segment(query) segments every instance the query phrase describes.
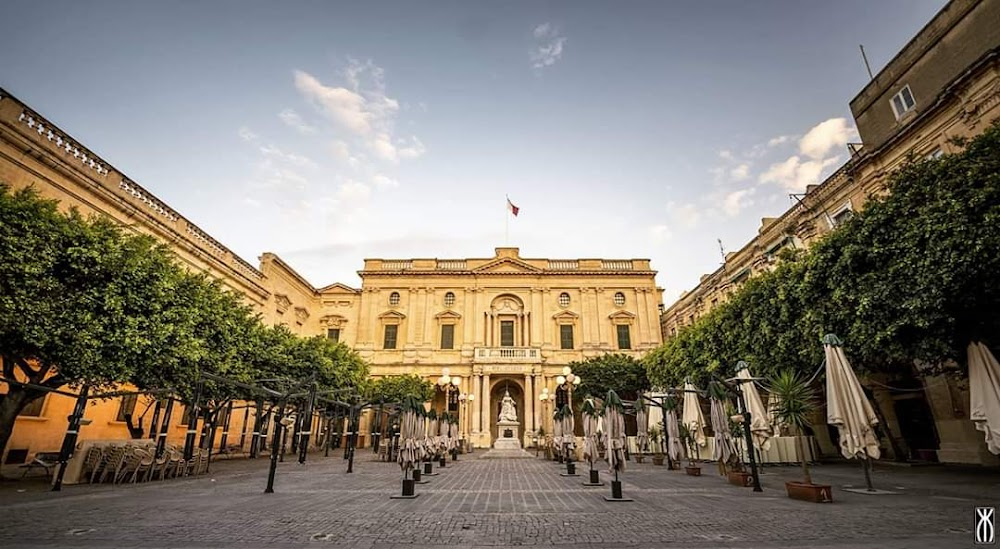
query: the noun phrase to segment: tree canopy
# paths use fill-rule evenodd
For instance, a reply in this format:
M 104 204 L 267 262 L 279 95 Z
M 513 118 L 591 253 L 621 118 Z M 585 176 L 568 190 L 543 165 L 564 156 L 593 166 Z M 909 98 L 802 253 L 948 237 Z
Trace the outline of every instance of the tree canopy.
M 419 402 L 425 402 L 431 400 L 434 395 L 434 387 L 429 380 L 414 374 L 405 374 L 403 375 L 391 376 L 380 378 L 369 383 L 365 392 L 368 399 L 374 402 L 402 402 L 408 398 L 414 399 Z
M 994 347 L 1000 343 L 1000 286 L 995 283 L 1000 267 L 1000 165 L 1000 127 L 996 124 L 965 144 L 963 151 L 936 159 L 911 161 L 890 176 L 885 194 L 871 198 L 863 210 L 807 250 L 786 253 L 777 269 L 750 279 L 725 302 L 644 357 L 650 379 L 657 385 L 676 385 L 686 377 L 702 383 L 714 373 L 729 377 L 738 360 L 748 360 L 755 375 L 772 377 L 787 368 L 809 374 L 822 362 L 821 336 L 832 332 L 841 336 L 856 368 L 872 371 L 891 371 L 897 368 L 911 368 L 915 359 L 936 366 L 953 359 L 961 364 L 969 340 L 981 340 Z
M 638 393 L 649 389 L 649 382 L 644 366 L 631 356 L 619 353 L 614 353 L 596 357 L 583 361 L 571 362 L 569 365 L 575 375 L 581 377 L 581 383 L 576 390 L 581 396 L 586 395 L 602 398 L 611 390 L 627 399 L 636 399 Z

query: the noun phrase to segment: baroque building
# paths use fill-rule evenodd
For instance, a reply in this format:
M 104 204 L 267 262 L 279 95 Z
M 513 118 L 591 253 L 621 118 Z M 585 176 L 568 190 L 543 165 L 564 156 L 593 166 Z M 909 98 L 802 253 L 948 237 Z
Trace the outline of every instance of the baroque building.
M 440 390 L 432 406 L 460 413 L 462 430 L 476 446 L 489 446 L 495 436 L 499 401 L 506 390 L 515 398 L 525 444 L 540 429 L 550 430 L 538 405 L 543 388 L 557 394 L 555 378 L 566 364 L 614 351 L 638 356 L 660 344 L 659 315 L 662 297 L 648 259 L 522 259 L 517 248 L 497 248 L 493 257 L 460 259 L 367 259 L 360 273 L 361 288 L 336 283 L 317 289 L 275 254 L 262 254 L 259 268 L 245 261 L 197 225 L 15 97 L 0 88 L 0 181 L 15 188 L 32 187 L 64 208 L 77 207 L 82 213 L 106 215 L 135 231 L 150 234 L 168 244 L 184 267 L 208 273 L 244 296 L 268 324 L 282 324 L 301 336 L 322 335 L 347 344 L 371 364 L 373 377 L 413 373 L 437 381 L 446 369 L 458 382 L 446 403 Z M 30 404 L 18 418 L 2 463 L 21 463 L 36 452 L 58 450 L 75 399 L 52 393 Z M 124 416 L 126 412 L 140 418 L 152 399 L 123 398 L 89 403 L 86 416 L 91 422 L 80 430 L 82 439 L 123 439 L 129 436 Z M 253 419 L 241 412 L 232 417 L 230 440 L 245 439 Z M 182 443 L 187 427 L 180 412 L 171 421 L 169 441 Z M 0 380 L 0 398 L 7 386 Z
M 756 235 L 739 250 L 726 254 L 723 266 L 702 276 L 698 285 L 667 306 L 661 317 L 661 330 L 665 341 L 725 301 L 747 278 L 772 269 L 784 248 L 804 249 L 861 209 L 869 198 L 884 193 L 889 174 L 909 159 L 931 158 L 960 150 L 954 139 L 975 137 L 1000 116 L 1000 2 L 977 0 L 953 0 L 940 10 L 849 103 L 861 142 L 849 144 L 850 160 L 819 184 L 807 187 L 794 206 L 777 217 L 764 218 Z M 998 464 L 974 429 L 961 402 L 968 403 L 967 384 L 961 385 L 945 377 L 921 379 L 908 376 L 870 387 L 895 439 L 887 453 L 899 450 L 912 458 L 936 461 Z M 826 433 L 816 433 L 824 448 L 833 450 Z M 907 392 L 892 394 L 884 385 L 908 388 Z M 924 393 L 911 391 L 924 386 Z

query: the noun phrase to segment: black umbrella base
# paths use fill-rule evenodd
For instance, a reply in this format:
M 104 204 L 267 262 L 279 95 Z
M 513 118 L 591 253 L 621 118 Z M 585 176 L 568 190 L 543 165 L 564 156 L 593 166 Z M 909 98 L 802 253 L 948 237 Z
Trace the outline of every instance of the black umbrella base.
M 600 481 L 599 471 L 595 470 L 589 470 L 589 482 L 581 483 L 585 486 L 604 486 L 605 484 Z
M 446 457 L 442 457 L 439 462 L 439 466 L 442 468 L 446 467 L 447 463 L 447 459 Z
M 402 494 L 398 495 L 390 496 L 390 499 L 414 499 L 419 496 L 415 492 L 414 485 L 415 481 L 411 479 L 404 479 L 402 486 Z
M 412 471 L 412 479 L 415 484 L 426 484 L 430 481 L 422 480 L 422 474 L 419 468 Z
M 611 484 L 612 484 L 612 495 L 603 497 L 605 500 L 611 502 L 630 502 L 635 500 L 628 498 L 623 498 L 622 493 L 621 481 L 614 480 Z
M 425 462 L 424 465 L 423 475 L 426 476 L 433 476 L 438 474 L 433 472 L 433 462 Z

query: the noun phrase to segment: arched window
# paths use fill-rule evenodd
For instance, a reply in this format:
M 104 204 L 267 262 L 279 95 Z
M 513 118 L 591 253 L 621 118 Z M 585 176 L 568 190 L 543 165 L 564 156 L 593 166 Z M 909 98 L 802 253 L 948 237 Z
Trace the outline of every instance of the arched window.
M 444 304 L 446 307 L 450 307 L 454 305 L 455 299 L 455 294 L 449 291 L 445 294 L 444 299 Z
M 624 306 L 626 301 L 625 296 L 622 292 L 616 292 L 614 296 L 614 304 L 619 307 Z
M 568 293 L 564 292 L 559 295 L 558 302 L 559 306 L 565 308 L 570 305 L 570 297 Z
M 400 301 L 400 294 L 397 292 L 392 292 L 389 297 L 389 305 L 394 306 L 395 306 L 399 305 Z

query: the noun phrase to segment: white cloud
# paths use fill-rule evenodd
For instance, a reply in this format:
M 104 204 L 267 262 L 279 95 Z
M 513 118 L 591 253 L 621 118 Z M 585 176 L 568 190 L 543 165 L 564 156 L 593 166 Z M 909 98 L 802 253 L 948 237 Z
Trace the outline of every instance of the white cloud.
M 679 205 L 674 202 L 669 202 L 667 205 L 668 212 L 678 225 L 688 229 L 696 227 L 701 222 L 702 214 L 694 204 L 688 203 Z
M 337 198 L 342 201 L 366 201 L 370 196 L 371 192 L 371 188 L 363 183 L 353 180 L 349 180 L 338 187 Z
M 815 160 L 825 159 L 835 149 L 842 150 L 850 140 L 857 137 L 857 130 L 849 124 L 845 118 L 833 118 L 820 123 L 808 131 L 799 143 L 800 153 Z
M 734 191 L 726 194 L 722 201 L 721 209 L 728 216 L 733 217 L 737 216 L 744 208 L 754 204 L 750 198 L 756 190 L 751 188 Z
M 737 182 L 745 180 L 750 177 L 750 163 L 743 163 L 729 170 L 729 177 L 732 181 Z
M 721 150 L 718 154 L 719 157 L 725 160 L 731 160 L 733 157 L 732 152 L 729 150 Z
M 841 160 L 840 156 L 817 160 L 809 160 L 803 161 L 797 154 L 782 162 L 773 164 L 759 178 L 760 183 L 776 183 L 791 191 L 801 192 L 809 185 L 820 183 L 822 174 L 825 169 L 836 164 Z
M 566 38 L 565 36 L 561 36 L 557 29 L 549 23 L 544 23 L 535 27 L 533 31 L 533 35 L 536 40 L 535 48 L 530 54 L 530 60 L 534 69 L 541 69 L 553 65 L 561 59 Z
M 774 147 L 785 143 L 793 139 L 793 136 L 787 135 L 782 135 L 770 139 L 767 143 L 767 147 Z
M 333 122 L 336 129 L 347 132 L 356 145 L 371 152 L 378 159 L 395 164 L 401 160 L 417 158 L 426 152 L 426 147 L 414 136 L 404 139 L 397 138 L 395 134 L 396 119 L 400 109 L 400 103 L 386 94 L 384 70 L 370 61 L 362 62 L 350 58 L 342 74 L 349 87 L 326 85 L 313 75 L 299 70 L 295 71 L 295 84 L 300 93 L 308 100 L 327 118 Z M 347 157 L 358 159 L 357 155 Z
M 250 129 L 244 126 L 238 129 L 238 134 L 240 138 L 247 142 L 252 142 L 258 140 L 258 135 L 250 130 Z
M 285 109 L 278 114 L 279 119 L 287 125 L 304 134 L 311 134 L 316 133 L 317 128 L 305 122 L 298 113 L 291 109 Z
M 277 159 L 284 163 L 295 166 L 302 167 L 316 167 L 316 164 L 309 158 L 292 152 L 284 151 L 273 145 L 266 144 L 259 147 L 259 150 L 265 157 Z
M 663 242 L 671 239 L 673 235 L 668 226 L 661 224 L 652 226 L 648 228 L 650 239 L 654 242 Z
M 399 186 L 398 181 L 382 174 L 376 174 L 373 178 L 373 182 L 378 189 L 394 188 Z

